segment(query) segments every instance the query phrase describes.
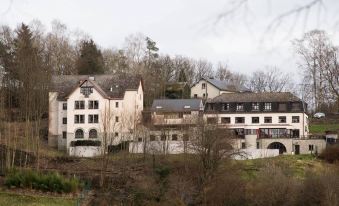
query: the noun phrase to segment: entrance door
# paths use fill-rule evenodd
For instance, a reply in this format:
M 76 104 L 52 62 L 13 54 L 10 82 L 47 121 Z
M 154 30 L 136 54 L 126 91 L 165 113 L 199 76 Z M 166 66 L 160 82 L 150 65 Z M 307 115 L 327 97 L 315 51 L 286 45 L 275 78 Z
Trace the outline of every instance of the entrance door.
M 296 155 L 300 154 L 300 145 L 295 145 L 295 153 Z

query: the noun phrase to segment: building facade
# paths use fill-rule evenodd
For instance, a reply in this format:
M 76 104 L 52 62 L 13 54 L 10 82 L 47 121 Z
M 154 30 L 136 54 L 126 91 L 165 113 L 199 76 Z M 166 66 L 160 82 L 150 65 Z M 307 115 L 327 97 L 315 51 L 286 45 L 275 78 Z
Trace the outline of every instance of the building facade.
M 49 94 L 49 133 L 48 142 L 50 146 L 55 147 L 61 150 L 66 150 L 70 153 L 75 142 L 81 140 L 88 140 L 99 141 L 102 146 L 114 145 L 124 141 L 130 140 L 134 134 L 137 126 L 141 121 L 141 113 L 143 109 L 143 86 L 141 77 L 132 75 L 120 74 L 114 75 L 97 75 L 93 76 L 81 75 L 71 75 L 53 76 L 51 87 Z
M 147 134 L 138 137 L 138 138 L 134 143 L 130 143 L 130 152 L 137 153 L 142 153 L 145 151 L 152 153 L 169 153 L 174 154 L 179 153 L 183 153 L 187 144 L 190 140 L 190 135 L 192 132 L 199 117 L 202 117 L 204 109 L 203 103 L 201 99 L 155 99 L 150 110 L 150 121 L 145 125 L 147 129 Z
M 296 154 L 320 153 L 326 146 L 326 141 L 321 138 L 312 138 L 309 136 L 308 121 L 308 117 L 306 113 L 306 107 L 308 106 L 297 97 L 290 93 L 286 92 L 278 93 L 226 93 L 207 101 L 205 107 L 205 118 L 208 123 L 215 123 L 219 125 L 232 130 L 237 138 L 235 148 L 244 149 L 279 149 L 279 153 Z

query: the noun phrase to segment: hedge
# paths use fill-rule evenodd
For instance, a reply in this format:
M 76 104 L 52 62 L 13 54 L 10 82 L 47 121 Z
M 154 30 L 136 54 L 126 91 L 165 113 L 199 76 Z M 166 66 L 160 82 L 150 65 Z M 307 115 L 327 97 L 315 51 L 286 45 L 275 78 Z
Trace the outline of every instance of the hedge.
M 65 193 L 76 192 L 81 186 L 79 180 L 75 178 L 68 179 L 54 172 L 45 174 L 38 172 L 30 170 L 21 170 L 23 171 L 12 170 L 6 175 L 5 180 L 5 185 L 10 188 L 14 187 L 17 188 L 27 188 L 39 190 L 46 192 L 48 191 L 51 192 Z

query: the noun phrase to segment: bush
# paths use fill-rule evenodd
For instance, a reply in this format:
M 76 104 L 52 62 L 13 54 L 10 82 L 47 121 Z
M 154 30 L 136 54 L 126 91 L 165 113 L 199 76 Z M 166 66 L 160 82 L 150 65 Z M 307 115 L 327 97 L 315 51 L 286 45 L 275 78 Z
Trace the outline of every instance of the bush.
M 65 192 L 65 193 L 76 192 L 80 186 L 78 179 L 73 178 L 71 179 L 67 179 L 55 172 L 51 173 L 44 174 L 29 170 L 25 171 L 21 171 L 13 170 L 8 173 L 5 178 L 5 184 L 7 187 L 28 188 L 44 191 L 56 192 L 60 193 Z
M 72 141 L 71 143 L 71 147 L 82 146 L 101 146 L 101 141 L 95 140 L 79 140 L 75 141 Z
M 333 145 L 329 146 L 321 153 L 319 157 L 329 162 L 329 163 L 333 163 L 337 161 L 339 161 L 339 144 L 335 144 L 337 145 Z

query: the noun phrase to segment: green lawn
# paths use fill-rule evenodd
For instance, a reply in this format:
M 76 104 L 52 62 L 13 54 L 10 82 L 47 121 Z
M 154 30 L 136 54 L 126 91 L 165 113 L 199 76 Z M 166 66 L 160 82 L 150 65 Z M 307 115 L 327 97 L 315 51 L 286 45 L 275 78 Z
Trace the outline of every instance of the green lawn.
M 332 131 L 336 131 L 339 130 L 339 124 L 310 124 L 309 128 L 311 133 L 315 133 L 313 134 L 319 133 L 323 133 L 328 130 Z
M 0 193 L 0 205 L 3 206 L 73 206 L 75 205 L 75 201 L 74 199 L 70 199 L 59 197 L 42 197 L 36 196 L 20 195 L 11 193 L 1 192 Z

